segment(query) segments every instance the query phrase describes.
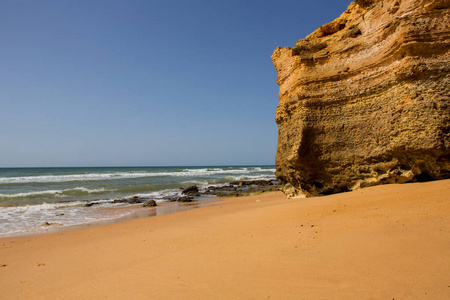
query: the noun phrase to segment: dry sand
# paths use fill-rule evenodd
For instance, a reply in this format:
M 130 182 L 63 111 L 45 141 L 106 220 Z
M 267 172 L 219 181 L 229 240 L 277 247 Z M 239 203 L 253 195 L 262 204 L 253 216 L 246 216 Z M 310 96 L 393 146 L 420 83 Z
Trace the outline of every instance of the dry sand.
M 223 200 L 216 205 L 164 216 L 134 220 L 122 223 L 31 237 L 0 239 L 0 287 L 1 299 L 275 299 L 450 299 L 450 245 L 449 226 L 450 204 L 450 180 L 423 183 L 379 186 L 331 196 L 305 199 L 287 199 L 280 192 Z

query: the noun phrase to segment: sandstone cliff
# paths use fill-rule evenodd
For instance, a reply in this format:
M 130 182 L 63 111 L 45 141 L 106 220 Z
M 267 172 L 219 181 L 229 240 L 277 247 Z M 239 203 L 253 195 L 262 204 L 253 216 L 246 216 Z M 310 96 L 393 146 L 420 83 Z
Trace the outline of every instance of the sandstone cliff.
M 276 121 L 279 127 L 278 145 L 276 160 L 276 175 L 283 182 L 285 193 L 289 196 L 305 196 L 346 191 L 375 184 L 450 178 L 450 17 L 450 0 L 361 0 L 353 2 L 339 18 L 322 26 L 304 39 L 298 41 L 293 47 L 277 48 L 272 55 L 272 60 L 278 73 L 279 95 L 279 105 L 276 112 Z

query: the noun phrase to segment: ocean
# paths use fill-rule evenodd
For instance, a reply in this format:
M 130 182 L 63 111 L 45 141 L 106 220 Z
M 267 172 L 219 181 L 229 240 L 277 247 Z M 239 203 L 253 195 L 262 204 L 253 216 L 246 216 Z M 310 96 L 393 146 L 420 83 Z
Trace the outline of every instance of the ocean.
M 46 233 L 57 228 L 62 229 L 92 224 L 113 222 L 118 219 L 135 216 L 138 211 L 150 211 L 141 204 L 119 203 L 113 201 L 126 198 L 141 197 L 154 199 L 157 203 L 166 202 L 165 198 L 180 195 L 183 188 L 194 185 L 198 186 L 200 190 L 210 186 L 221 186 L 237 180 L 270 180 L 275 179 L 275 166 L 217 166 L 215 167 L 99 167 L 77 168 L 0 168 L 0 237 L 15 235 Z M 86 203 L 94 202 L 101 205 L 86 206 Z

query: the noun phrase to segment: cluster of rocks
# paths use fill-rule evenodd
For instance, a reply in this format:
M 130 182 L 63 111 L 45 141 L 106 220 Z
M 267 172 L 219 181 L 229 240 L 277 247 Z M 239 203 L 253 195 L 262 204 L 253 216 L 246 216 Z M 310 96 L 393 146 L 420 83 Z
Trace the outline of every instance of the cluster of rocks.
M 280 189 L 280 182 L 277 180 L 243 180 L 241 181 L 234 181 L 222 186 L 207 186 L 204 190 L 200 190 L 197 185 L 190 186 L 186 188 L 182 189 L 181 195 L 168 196 L 160 200 L 172 202 L 191 202 L 202 196 L 233 197 L 245 196 L 256 193 L 260 193 L 268 191 L 276 191 Z M 142 204 L 143 207 L 152 207 L 157 206 L 156 200 L 149 197 L 133 196 L 134 197 L 113 200 L 111 203 Z M 91 207 L 91 206 L 103 204 L 105 202 L 93 201 L 85 204 L 85 207 Z
M 148 197 L 145 197 L 135 196 L 131 198 L 117 199 L 112 202 L 115 203 L 119 203 L 138 204 L 142 204 L 143 207 L 152 207 L 157 206 L 157 204 L 155 200 Z
M 196 184 L 183 189 L 180 195 L 166 197 L 162 200 L 173 202 L 191 202 L 202 196 L 232 197 L 243 196 L 255 193 L 260 193 L 268 191 L 275 191 L 280 189 L 280 182 L 277 180 L 244 180 L 242 181 L 234 181 L 222 186 L 207 186 L 204 190 L 200 190 Z
M 116 199 L 109 202 L 110 203 L 116 203 L 137 204 L 143 204 L 144 207 L 148 207 L 157 206 L 156 202 L 155 200 L 148 197 L 133 196 L 135 197 L 128 198 Z M 83 205 L 86 207 L 91 207 L 96 205 L 100 205 L 106 203 L 103 201 L 101 202 L 97 201 L 93 201 Z
M 255 193 L 260 193 L 268 191 L 276 191 L 280 189 L 280 182 L 277 180 L 245 180 L 241 181 L 235 181 L 231 182 L 227 185 L 219 186 L 213 186 L 207 187 L 203 194 L 208 195 L 212 195 L 220 197 L 236 197 L 249 195 Z
M 248 195 L 254 193 L 260 193 L 268 191 L 274 191 L 279 190 L 280 184 L 278 180 L 245 180 L 241 181 L 234 181 L 222 186 L 209 186 L 202 190 L 201 191 L 197 185 L 193 185 L 186 188 L 182 189 L 181 195 L 178 195 L 166 197 L 162 200 L 173 202 L 191 202 L 202 196 L 209 197 L 207 196 L 228 197 L 235 197 Z

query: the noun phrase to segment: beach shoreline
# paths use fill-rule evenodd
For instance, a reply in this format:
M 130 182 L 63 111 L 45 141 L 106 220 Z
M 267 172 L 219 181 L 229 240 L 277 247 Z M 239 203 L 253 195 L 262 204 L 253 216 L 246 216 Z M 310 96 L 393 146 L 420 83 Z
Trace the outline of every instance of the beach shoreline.
M 222 199 L 212 205 L 157 217 L 135 219 L 124 222 L 35 236 L 0 238 L 0 281 L 3 299 L 90 299 L 94 298 L 125 299 L 259 299 L 263 298 L 292 299 L 448 299 L 450 295 L 448 276 L 450 268 L 449 248 L 450 179 L 421 183 L 382 185 L 345 193 L 305 199 L 288 199 L 280 192 L 268 192 L 261 195 Z
M 20 232 L 15 232 L 0 235 L 0 240 L 5 238 L 28 237 L 51 234 L 94 227 L 116 224 L 130 221 L 136 219 L 157 217 L 169 214 L 182 212 L 211 205 L 221 200 L 221 198 L 208 198 L 189 202 L 162 202 L 153 207 L 132 206 L 112 207 L 103 207 L 104 210 L 115 211 L 112 215 L 117 215 L 119 216 L 108 219 L 103 219 L 98 221 L 82 223 L 73 225 L 61 226 L 57 223 L 44 223 L 37 229 Z M 120 211 L 127 213 L 116 213 Z
M 96 167 L 62 168 L 0 168 L 0 237 L 22 235 L 32 235 L 69 229 L 118 222 L 136 217 L 142 214 L 146 215 L 149 210 L 141 207 L 149 201 L 153 201 L 165 207 L 167 202 L 179 202 L 185 204 L 195 199 L 200 203 L 207 199 L 240 192 L 244 189 L 255 189 L 268 188 L 276 179 L 274 166 L 238 166 L 184 167 Z M 157 214 L 164 209 L 157 209 Z

